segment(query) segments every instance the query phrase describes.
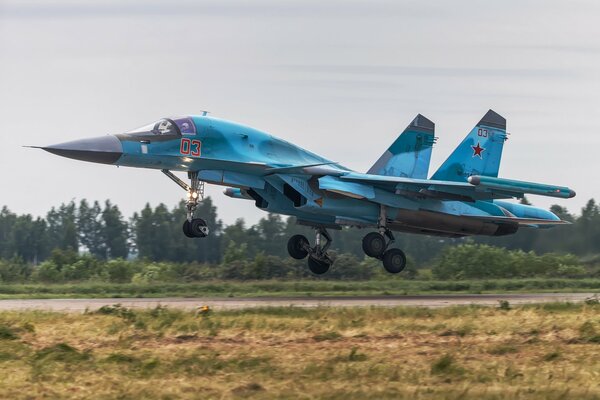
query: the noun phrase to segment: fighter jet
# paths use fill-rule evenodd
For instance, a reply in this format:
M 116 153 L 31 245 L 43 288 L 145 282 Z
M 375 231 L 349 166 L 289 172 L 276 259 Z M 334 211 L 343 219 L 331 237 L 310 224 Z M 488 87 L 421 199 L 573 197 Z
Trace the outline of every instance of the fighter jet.
M 290 256 L 296 259 L 308 258 L 310 272 L 319 275 L 327 272 L 334 261 L 328 252 L 332 241 L 327 229 L 340 229 L 345 226 L 369 229 L 362 242 L 365 255 L 381 260 L 387 272 L 398 273 L 406 267 L 406 256 L 402 250 L 394 247 L 394 231 L 456 238 L 473 235 L 499 236 L 513 234 L 522 228 L 543 228 L 566 223 L 550 211 L 504 200 L 531 194 L 561 198 L 573 198 L 576 192 L 566 187 L 499 178 L 498 173 L 504 144 L 507 139 L 506 119 L 490 109 L 440 167 L 427 179 L 432 148 L 436 141 L 434 123 L 419 113 L 416 117 L 366 173 L 357 172 L 267 133 L 241 124 L 209 116 L 205 112 L 200 115 L 161 119 L 143 127 L 120 134 L 77 140 L 40 148 L 54 154 L 78 160 L 128 167 L 158 169 L 187 192 L 187 217 L 183 223 L 183 234 L 191 239 L 209 236 L 209 228 L 203 219 L 193 214 L 203 198 L 205 183 L 225 186 L 224 194 L 232 198 L 252 200 L 260 210 L 297 217 L 297 222 L 314 228 L 316 234 L 312 243 L 303 235 L 293 235 L 286 246 Z M 189 183 L 176 176 L 173 171 L 186 172 Z

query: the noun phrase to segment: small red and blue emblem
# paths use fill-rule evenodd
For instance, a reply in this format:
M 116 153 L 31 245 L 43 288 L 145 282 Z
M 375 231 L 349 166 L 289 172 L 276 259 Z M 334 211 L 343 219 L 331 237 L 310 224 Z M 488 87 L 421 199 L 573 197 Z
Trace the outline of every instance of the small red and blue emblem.
M 480 159 L 484 158 L 482 156 L 482 152 L 485 151 L 485 148 L 481 147 L 479 141 L 476 146 L 471 146 L 473 150 L 473 156 L 471 157 L 476 157 L 477 155 Z

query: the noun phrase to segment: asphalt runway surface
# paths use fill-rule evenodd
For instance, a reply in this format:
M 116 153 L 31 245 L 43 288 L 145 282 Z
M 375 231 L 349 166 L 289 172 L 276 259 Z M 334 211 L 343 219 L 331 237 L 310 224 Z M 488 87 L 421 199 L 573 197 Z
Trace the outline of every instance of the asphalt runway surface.
M 75 312 L 92 311 L 107 305 L 120 304 L 125 307 L 142 309 L 147 308 L 153 308 L 159 305 L 177 309 L 192 310 L 205 305 L 215 309 L 238 309 L 262 307 L 303 307 L 307 308 L 322 307 L 360 307 L 379 306 L 383 307 L 406 306 L 428 307 L 433 308 L 463 305 L 497 306 L 501 300 L 507 301 L 512 305 L 557 302 L 582 302 L 597 295 L 593 293 L 521 293 L 517 294 L 454 294 L 399 296 L 368 296 L 346 297 L 287 297 L 277 298 L 271 297 L 249 298 L 132 298 L 53 299 L 0 300 L 0 311 L 17 310 L 41 310 Z

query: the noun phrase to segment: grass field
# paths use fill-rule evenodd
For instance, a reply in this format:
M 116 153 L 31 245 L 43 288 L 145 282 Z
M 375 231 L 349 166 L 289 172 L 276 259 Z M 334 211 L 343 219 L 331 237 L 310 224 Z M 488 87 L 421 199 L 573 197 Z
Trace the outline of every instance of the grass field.
M 0 312 L 0 398 L 21 399 L 54 398 L 149 399 L 296 398 L 353 399 L 357 398 L 398 399 L 566 399 L 600 399 L 600 306 L 596 304 L 552 304 L 512 308 L 507 304 L 497 308 L 457 307 L 431 310 L 420 308 L 321 308 L 317 309 L 273 308 L 215 312 L 203 315 L 161 308 L 139 312 L 112 306 L 87 315 L 40 312 Z
M 240 297 L 282 296 L 400 295 L 432 293 L 496 293 L 521 292 L 600 292 L 600 279 L 540 279 L 437 281 L 426 281 L 391 279 L 387 280 L 353 281 L 312 280 L 296 281 L 212 281 L 196 283 L 117 284 L 84 282 L 68 284 L 0 284 L 0 299 L 17 298 L 60 298 L 119 297 Z

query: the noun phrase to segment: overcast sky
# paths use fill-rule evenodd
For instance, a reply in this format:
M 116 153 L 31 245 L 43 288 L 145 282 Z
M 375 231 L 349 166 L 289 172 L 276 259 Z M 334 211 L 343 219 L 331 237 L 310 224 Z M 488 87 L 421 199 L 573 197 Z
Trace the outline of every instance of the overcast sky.
M 146 203 L 174 205 L 186 194 L 158 171 L 115 167 L 79 162 L 20 146 L 53 144 L 74 139 L 121 132 L 169 115 L 196 114 L 208 109 L 214 116 L 241 122 L 272 133 L 358 171 L 365 172 L 418 112 L 434 121 L 439 140 L 433 151 L 431 174 L 490 107 L 507 118 L 510 137 L 504 149 L 500 177 L 567 185 L 578 191 L 576 199 L 560 200 L 531 196 L 533 204 L 544 207 L 557 203 L 577 212 L 591 196 L 600 199 L 600 3 L 596 1 L 328 1 L 121 1 L 42 1 L 0 0 L 0 203 L 19 213 L 44 214 L 50 207 L 75 199 L 112 199 L 128 217 Z M 226 224 L 241 216 L 253 223 L 264 214 L 250 202 L 225 198 L 220 187 L 210 186 L 206 192 L 213 197 Z

